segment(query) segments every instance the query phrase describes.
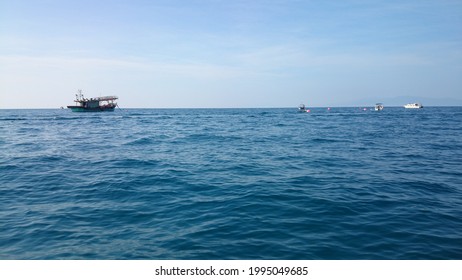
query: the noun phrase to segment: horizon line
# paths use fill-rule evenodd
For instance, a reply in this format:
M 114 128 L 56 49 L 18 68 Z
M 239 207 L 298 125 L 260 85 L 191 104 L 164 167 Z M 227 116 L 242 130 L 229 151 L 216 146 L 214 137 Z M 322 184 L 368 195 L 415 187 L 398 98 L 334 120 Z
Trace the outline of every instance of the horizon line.
M 207 109 L 297 109 L 299 106 L 294 106 L 292 107 L 119 107 L 120 110 L 132 109 L 139 110 L 147 109 L 164 110 L 176 110 L 185 109 L 192 110 L 196 109 L 200 110 Z M 351 105 L 347 106 L 307 106 L 307 108 L 361 108 L 374 107 L 374 105 Z M 63 108 L 49 107 L 43 108 L 0 108 L 0 110 L 67 110 L 70 108 Z M 426 105 L 422 108 L 431 107 L 462 107 L 462 105 Z M 404 107 L 404 105 L 389 105 L 384 108 L 397 108 Z

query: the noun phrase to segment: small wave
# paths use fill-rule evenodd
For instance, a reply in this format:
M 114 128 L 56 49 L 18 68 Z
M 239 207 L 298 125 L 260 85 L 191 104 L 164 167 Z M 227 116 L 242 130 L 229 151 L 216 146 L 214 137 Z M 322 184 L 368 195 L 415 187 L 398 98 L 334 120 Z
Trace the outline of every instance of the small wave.
M 17 117 L 19 118 L 0 118 L 0 121 L 24 121 L 29 119 L 26 118 L 21 118 Z
M 350 142 L 351 144 L 352 140 L 347 139 L 343 138 L 342 139 L 338 138 L 313 138 L 312 137 L 311 142 L 318 143 L 329 143 Z
M 134 140 L 131 141 L 125 144 L 125 145 L 132 146 L 138 146 L 149 145 L 154 143 L 154 140 L 150 137 L 144 137 Z

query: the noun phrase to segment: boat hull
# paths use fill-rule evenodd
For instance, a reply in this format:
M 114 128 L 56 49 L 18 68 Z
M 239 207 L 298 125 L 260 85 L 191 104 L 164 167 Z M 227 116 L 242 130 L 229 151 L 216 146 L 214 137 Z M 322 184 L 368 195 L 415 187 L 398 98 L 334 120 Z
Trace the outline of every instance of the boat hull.
M 101 107 L 87 108 L 79 106 L 68 106 L 66 107 L 72 110 L 72 112 L 113 112 L 115 108 L 116 107 Z

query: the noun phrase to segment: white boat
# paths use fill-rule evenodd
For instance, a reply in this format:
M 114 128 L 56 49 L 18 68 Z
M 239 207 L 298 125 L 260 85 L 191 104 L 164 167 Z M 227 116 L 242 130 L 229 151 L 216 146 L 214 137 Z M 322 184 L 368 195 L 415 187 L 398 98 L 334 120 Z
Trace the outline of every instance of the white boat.
M 304 104 L 300 104 L 298 108 L 299 112 L 306 112 L 306 108 Z
M 375 106 L 375 111 L 379 111 L 383 110 L 384 107 L 382 103 L 377 103 Z
M 423 105 L 419 103 L 411 103 L 404 105 L 404 108 L 411 109 L 418 109 L 423 108 Z

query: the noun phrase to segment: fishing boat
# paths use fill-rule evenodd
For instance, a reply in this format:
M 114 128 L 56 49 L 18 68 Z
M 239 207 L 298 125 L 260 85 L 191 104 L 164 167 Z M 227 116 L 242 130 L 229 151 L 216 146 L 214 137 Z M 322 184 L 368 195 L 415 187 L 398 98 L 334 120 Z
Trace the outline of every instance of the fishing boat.
M 423 108 L 423 105 L 419 103 L 411 103 L 404 105 L 404 108 L 411 109 L 418 109 Z
M 384 107 L 382 103 L 377 103 L 375 106 L 375 111 L 379 111 L 383 110 Z
M 307 112 L 307 110 L 304 104 L 300 104 L 298 108 L 298 111 L 301 112 Z
M 116 96 L 105 96 L 93 98 L 88 99 L 84 97 L 81 90 L 79 90 L 74 101 L 77 104 L 66 106 L 74 112 L 96 112 L 109 111 L 113 111 L 117 105 L 115 101 L 119 98 Z

